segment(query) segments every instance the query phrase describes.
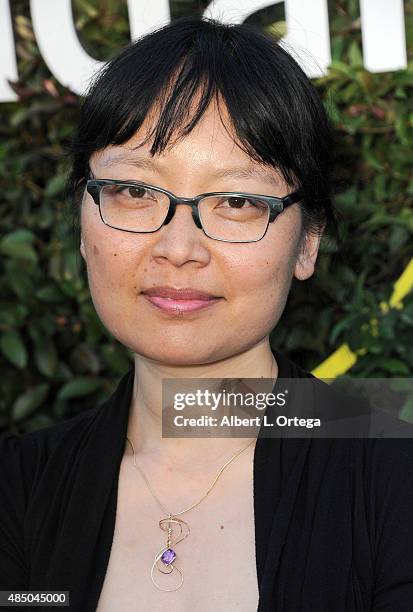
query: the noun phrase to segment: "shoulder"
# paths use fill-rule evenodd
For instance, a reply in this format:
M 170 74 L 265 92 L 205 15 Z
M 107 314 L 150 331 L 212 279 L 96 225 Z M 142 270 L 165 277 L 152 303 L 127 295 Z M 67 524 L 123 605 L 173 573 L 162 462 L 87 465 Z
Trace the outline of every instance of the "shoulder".
M 354 471 L 361 469 L 364 477 L 365 491 L 375 494 L 377 503 L 384 499 L 392 490 L 393 503 L 395 499 L 394 495 L 399 491 L 405 490 L 406 486 L 410 486 L 413 494 L 413 437 L 405 438 L 376 438 L 352 440 L 351 467 Z M 406 427 L 410 433 L 412 428 L 406 422 Z M 413 497 L 412 499 L 412 522 L 413 520 Z M 379 507 L 383 507 L 379 502 Z
M 24 433 L 4 432 L 0 434 L 0 451 L 2 454 L 2 458 L 12 458 L 22 454 L 29 454 L 38 449 L 43 449 L 46 451 L 52 451 L 62 440 L 68 436 L 80 435 L 83 429 L 92 423 L 101 407 L 101 405 L 86 410 L 80 414 L 58 423 L 32 432 Z
M 96 416 L 98 406 L 66 421 L 37 431 L 24 434 L 5 432 L 0 434 L 0 565 L 0 588 L 27 588 L 28 570 L 26 560 L 26 513 L 38 483 L 42 478 L 50 457 L 56 447 L 79 438 Z
M 399 419 L 388 411 L 378 409 L 372 404 L 331 385 L 289 359 L 281 351 L 275 351 L 277 362 L 281 364 L 280 375 L 291 379 L 295 396 L 294 409 L 304 406 L 307 413 L 309 403 L 313 403 L 313 409 L 324 419 L 329 431 L 333 434 L 326 439 L 314 440 L 323 448 L 342 450 L 342 458 L 346 457 L 350 467 L 366 475 L 370 485 L 378 485 L 386 483 L 396 487 L 404 478 L 409 476 L 413 469 L 413 424 Z M 312 428 L 310 438 L 318 433 Z
M 375 586 L 372 609 L 407 611 L 412 609 L 413 593 L 413 547 L 411 541 L 413 529 L 413 438 L 384 438 L 382 439 L 353 440 L 353 460 L 352 471 L 353 493 L 352 497 L 353 517 L 368 535 Z
M 0 496 L 2 488 L 20 488 L 26 498 L 33 492 L 46 472 L 55 474 L 54 478 L 58 478 L 71 462 L 77 464 L 79 455 L 85 456 L 85 448 L 93 448 L 98 442 L 99 437 L 103 435 L 109 444 L 115 439 L 117 444 L 122 445 L 121 429 L 127 424 L 128 412 L 134 377 L 133 367 L 119 381 L 113 393 L 104 401 L 69 419 L 33 432 L 22 434 L 7 432 L 0 434 Z M 119 436 L 113 436 L 113 430 L 120 431 Z
M 0 434 L 0 496 L 6 495 L 6 488 L 9 492 L 9 496 L 19 499 L 22 504 L 26 502 L 32 489 L 41 475 L 43 469 L 56 448 L 63 444 L 70 445 L 81 439 L 91 426 L 102 406 L 96 406 L 66 420 L 39 430 L 23 434 L 4 432 Z
M 314 396 L 319 403 L 319 410 L 331 435 L 328 439 L 315 440 L 321 445 L 329 440 L 339 456 L 349 471 L 350 480 L 353 484 L 353 492 L 357 490 L 364 498 L 367 509 L 376 516 L 383 516 L 395 507 L 398 500 L 410 506 L 411 514 L 410 524 L 413 529 L 413 424 L 400 419 L 391 412 L 391 406 L 381 409 L 365 399 L 352 396 L 338 390 L 321 380 L 313 377 L 315 391 Z

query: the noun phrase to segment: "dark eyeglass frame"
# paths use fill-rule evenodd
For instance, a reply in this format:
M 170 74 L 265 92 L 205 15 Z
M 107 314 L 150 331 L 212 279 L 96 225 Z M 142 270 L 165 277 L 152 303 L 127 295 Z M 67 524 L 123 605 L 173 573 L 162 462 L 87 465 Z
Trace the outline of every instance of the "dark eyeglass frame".
M 89 179 L 85 182 L 87 191 L 91 196 L 94 202 L 99 208 L 100 215 L 102 222 L 111 227 L 120 231 L 124 231 L 134 233 L 153 233 L 159 230 L 163 225 L 167 225 L 173 217 L 178 204 L 182 204 L 191 206 L 193 219 L 197 227 L 203 231 L 210 238 L 219 241 L 245 243 L 256 242 L 262 239 L 266 234 L 270 223 L 274 221 L 287 207 L 302 200 L 304 196 L 303 191 L 299 189 L 281 198 L 273 196 L 264 195 L 241 192 L 209 192 L 198 195 L 192 198 L 182 197 L 177 196 L 167 190 L 139 181 L 126 181 L 115 179 Z M 240 241 L 222 239 L 211 236 L 207 233 L 202 224 L 202 220 L 198 208 L 199 202 L 204 198 L 210 196 L 220 196 L 244 198 L 257 198 L 262 201 L 267 203 L 269 207 L 269 216 L 265 231 L 260 238 L 253 240 L 238 240 Z M 167 214 L 162 224 L 156 230 L 144 231 L 128 230 L 115 227 L 107 223 L 103 218 L 100 203 L 100 195 L 102 188 L 108 185 L 138 186 L 161 192 L 169 198 L 169 206 Z

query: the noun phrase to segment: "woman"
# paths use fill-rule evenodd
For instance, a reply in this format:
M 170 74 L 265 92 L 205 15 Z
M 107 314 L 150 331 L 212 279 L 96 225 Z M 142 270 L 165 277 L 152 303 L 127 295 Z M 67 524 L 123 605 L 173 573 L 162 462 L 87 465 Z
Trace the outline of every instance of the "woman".
M 413 460 L 412 439 L 286 439 L 252 436 L 246 439 L 162 437 L 162 380 L 168 378 L 271 378 L 276 390 L 281 378 L 314 378 L 269 345 L 269 334 L 281 318 L 293 277 L 303 281 L 313 274 L 322 233 L 336 227 L 329 191 L 329 128 L 323 107 L 312 86 L 294 60 L 272 39 L 245 25 L 228 26 L 205 20 L 183 19 L 146 36 L 123 51 L 98 75 L 85 100 L 73 149 L 72 184 L 75 214 L 80 220 L 80 250 L 86 264 L 91 293 L 98 315 L 109 331 L 134 353 L 134 368 L 124 376 L 108 401 L 56 426 L 21 436 L 6 434 L 1 441 L 0 589 L 69 590 L 72 611 L 152 610 L 294 611 L 411 611 L 413 607 Z M 333 394 L 323 382 L 317 381 L 317 389 Z M 309 395 L 297 403 L 309 405 Z

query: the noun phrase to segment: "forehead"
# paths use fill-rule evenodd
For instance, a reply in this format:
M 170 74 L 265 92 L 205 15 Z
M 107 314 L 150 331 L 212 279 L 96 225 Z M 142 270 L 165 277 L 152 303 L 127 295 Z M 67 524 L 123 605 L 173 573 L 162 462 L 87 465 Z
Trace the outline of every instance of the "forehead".
M 149 172 L 162 174 L 171 171 L 197 171 L 206 173 L 214 178 L 254 179 L 264 181 L 279 186 L 282 178 L 276 168 L 260 163 L 250 157 L 238 143 L 225 106 L 221 105 L 211 104 L 199 121 L 188 134 L 171 139 L 163 153 L 151 155 L 152 141 L 151 134 L 157 118 L 154 112 L 148 115 L 140 128 L 130 140 L 120 145 L 109 146 L 92 155 L 91 163 L 105 170 L 122 167 L 138 168 Z
M 183 156 L 187 158 L 190 153 L 195 159 L 208 160 L 221 155 L 230 155 L 241 159 L 250 157 L 237 145 L 237 137 L 227 110 L 224 104 L 220 102 L 219 107 L 215 101 L 210 103 L 197 123 L 192 127 L 188 133 L 184 134 L 185 126 L 191 121 L 197 100 L 193 100 L 190 110 L 179 109 L 182 115 L 179 119 L 170 117 L 169 126 L 164 128 L 164 132 L 168 129 L 167 144 L 164 151 L 154 156 L 158 159 Z M 108 147 L 101 151 L 102 159 L 119 159 L 124 155 L 129 157 L 135 154 L 141 157 L 148 157 L 151 149 L 154 144 L 155 133 L 159 120 L 160 108 L 155 104 L 150 110 L 139 129 L 128 142 L 123 143 L 120 147 Z

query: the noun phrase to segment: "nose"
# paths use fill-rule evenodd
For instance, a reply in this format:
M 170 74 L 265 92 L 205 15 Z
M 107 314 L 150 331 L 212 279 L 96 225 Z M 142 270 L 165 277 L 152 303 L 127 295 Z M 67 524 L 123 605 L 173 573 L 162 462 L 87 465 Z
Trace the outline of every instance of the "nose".
M 194 217 L 191 207 L 186 204 L 182 203 L 176 205 L 176 208 L 171 206 L 164 224 L 159 230 L 152 235 L 155 239 L 152 248 L 152 254 L 153 258 L 168 261 L 175 266 L 179 267 L 190 261 L 195 262 L 200 265 L 204 265 L 208 263 L 210 255 L 203 240 L 198 239 L 201 237 L 208 239 L 203 232 L 198 218 Z

